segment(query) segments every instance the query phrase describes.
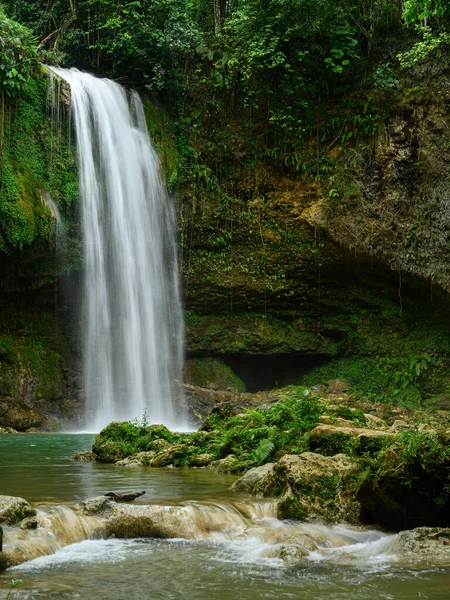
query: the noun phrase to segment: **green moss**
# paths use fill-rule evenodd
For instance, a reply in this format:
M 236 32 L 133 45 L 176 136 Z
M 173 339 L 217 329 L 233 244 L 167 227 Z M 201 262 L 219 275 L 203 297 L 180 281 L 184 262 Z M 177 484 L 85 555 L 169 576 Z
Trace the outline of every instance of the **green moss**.
M 202 359 L 191 359 L 186 361 L 185 366 L 185 379 L 186 383 L 192 384 L 197 386 L 209 388 L 216 388 L 222 390 L 241 393 L 246 391 L 244 382 L 234 373 L 230 367 L 218 359 L 212 358 L 206 358 Z
M 311 438 L 309 443 L 312 451 L 328 456 L 333 456 L 341 453 L 353 456 L 357 449 L 358 443 L 349 435 L 343 432 L 337 431 L 331 431 L 326 434 L 321 434 L 319 438 Z
M 0 251 L 10 254 L 40 241 L 48 242 L 55 236 L 55 220 L 44 200 L 47 193 L 59 207 L 64 217 L 67 233 L 74 227 L 75 216 L 72 210 L 78 198 L 78 180 L 76 162 L 76 152 L 70 135 L 68 121 L 64 115 L 64 109 L 61 109 L 61 121 L 57 130 L 47 109 L 48 95 L 48 80 L 46 76 L 39 79 L 29 79 L 19 97 L 8 100 L 5 106 L 3 128 L 5 134 L 0 145 L 2 164 L 0 171 Z M 54 269 L 53 262 L 46 267 Z
M 173 187 L 173 183 L 176 179 L 177 159 L 178 159 L 175 141 L 175 130 L 174 125 L 166 111 L 150 99 L 147 95 L 143 95 L 142 97 L 148 131 L 153 144 L 156 148 L 161 164 L 163 173 L 170 187 Z

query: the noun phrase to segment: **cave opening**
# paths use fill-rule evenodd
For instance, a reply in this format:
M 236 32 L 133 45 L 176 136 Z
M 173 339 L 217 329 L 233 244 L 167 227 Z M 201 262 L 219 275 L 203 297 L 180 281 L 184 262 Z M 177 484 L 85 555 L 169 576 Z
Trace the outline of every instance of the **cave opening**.
M 225 355 L 220 357 L 245 384 L 247 391 L 253 393 L 277 388 L 298 383 L 299 379 L 309 371 L 314 368 L 321 365 L 330 360 L 330 356 L 326 354 L 313 354 L 287 353 L 285 354 L 257 355 Z

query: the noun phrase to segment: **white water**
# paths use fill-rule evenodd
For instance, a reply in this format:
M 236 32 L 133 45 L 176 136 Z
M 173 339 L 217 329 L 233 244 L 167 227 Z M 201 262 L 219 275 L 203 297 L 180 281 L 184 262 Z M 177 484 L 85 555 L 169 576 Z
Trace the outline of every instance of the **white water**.
M 183 332 L 177 274 L 174 209 L 160 181 L 158 159 L 148 137 L 143 107 L 138 94 L 133 91 L 128 98 L 126 90 L 114 82 L 77 71 L 52 68 L 55 73 L 68 82 L 71 88 L 71 102 L 77 138 L 84 245 L 84 289 L 81 320 L 84 337 L 84 377 L 87 412 L 85 426 L 92 431 L 98 430 L 113 420 L 129 420 L 142 417 L 145 413 L 151 423 L 162 423 L 172 428 L 185 428 L 183 410 L 175 407 L 174 381 L 181 379 L 183 342 Z

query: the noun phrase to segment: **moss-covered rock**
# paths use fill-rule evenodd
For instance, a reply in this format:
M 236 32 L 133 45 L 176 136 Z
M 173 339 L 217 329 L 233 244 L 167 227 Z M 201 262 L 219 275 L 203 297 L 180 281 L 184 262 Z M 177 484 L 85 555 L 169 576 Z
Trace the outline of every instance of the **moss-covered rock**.
M 365 452 L 369 451 L 374 452 L 383 448 L 393 435 L 390 431 L 378 430 L 374 430 L 357 427 L 353 422 L 349 425 L 339 426 L 323 424 L 316 427 L 309 432 L 309 445 L 312 450 L 328 456 L 332 456 L 343 452 L 352 454 Z
M 231 368 L 218 358 L 203 358 L 199 359 L 188 359 L 185 364 L 185 383 L 204 388 L 209 388 L 223 391 L 240 393 L 246 391 L 245 385 L 241 379 L 234 373 Z
M 331 457 L 327 457 L 313 453 L 304 453 L 300 455 L 286 455 L 277 463 L 260 479 L 256 482 L 252 490 L 253 494 L 262 497 L 278 497 L 278 514 L 280 518 L 307 520 L 320 519 L 326 522 L 342 522 L 357 523 L 360 519 L 360 506 L 356 496 L 360 469 L 358 463 L 353 459 L 341 454 Z
M 0 522 L 3 522 L 9 525 L 13 525 L 28 517 L 33 517 L 36 515 L 36 511 L 25 499 L 18 497 L 0 495 Z

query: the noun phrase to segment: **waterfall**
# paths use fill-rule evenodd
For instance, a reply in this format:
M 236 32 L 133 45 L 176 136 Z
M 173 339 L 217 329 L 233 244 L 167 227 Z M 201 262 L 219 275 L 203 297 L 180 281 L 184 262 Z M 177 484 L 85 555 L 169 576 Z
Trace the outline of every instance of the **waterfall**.
M 173 428 L 184 428 L 182 410 L 174 407 L 174 381 L 181 379 L 183 343 L 183 331 L 178 283 L 174 209 L 160 180 L 158 159 L 149 139 L 142 102 L 136 92 L 129 92 L 114 82 L 72 69 L 51 68 L 71 86 L 71 105 L 77 138 L 84 251 L 84 283 L 81 321 L 84 341 L 84 382 L 87 408 L 86 425 L 90 430 L 98 430 L 111 421 L 139 419 L 144 415 L 153 423 L 162 423 Z

